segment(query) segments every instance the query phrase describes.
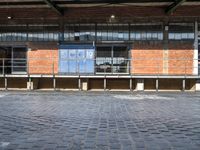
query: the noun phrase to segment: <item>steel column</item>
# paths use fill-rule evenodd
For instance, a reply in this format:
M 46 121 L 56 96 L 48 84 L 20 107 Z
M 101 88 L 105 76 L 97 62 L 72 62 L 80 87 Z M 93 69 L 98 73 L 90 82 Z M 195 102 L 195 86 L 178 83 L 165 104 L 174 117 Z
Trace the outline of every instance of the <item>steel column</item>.
M 156 79 L 156 91 L 160 90 L 159 89 L 159 81 L 160 80 Z
M 186 81 L 187 80 L 183 79 L 182 84 L 182 91 L 185 91 L 185 88 L 186 84 L 185 86 Z
M 105 77 L 104 79 L 104 91 L 106 91 L 107 87 L 107 81 Z
M 7 78 L 5 76 L 5 90 L 7 90 Z
M 130 91 L 133 91 L 132 82 L 132 78 L 130 78 L 130 86 L 129 84 L 130 88 Z

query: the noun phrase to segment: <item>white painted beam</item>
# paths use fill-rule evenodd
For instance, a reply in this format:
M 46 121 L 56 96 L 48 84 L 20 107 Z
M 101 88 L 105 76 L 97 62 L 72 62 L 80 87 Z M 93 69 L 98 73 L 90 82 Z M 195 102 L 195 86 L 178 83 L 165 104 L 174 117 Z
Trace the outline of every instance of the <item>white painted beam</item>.
M 194 49 L 193 64 L 193 75 L 198 75 L 198 24 L 196 20 L 195 25 L 195 36 L 194 45 Z

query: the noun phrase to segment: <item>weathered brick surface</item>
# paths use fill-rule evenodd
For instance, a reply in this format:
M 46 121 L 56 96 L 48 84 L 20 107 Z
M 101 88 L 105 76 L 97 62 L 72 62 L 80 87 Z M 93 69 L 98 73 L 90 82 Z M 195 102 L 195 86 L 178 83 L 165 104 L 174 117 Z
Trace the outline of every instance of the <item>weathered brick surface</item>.
M 28 51 L 28 69 L 29 67 L 28 72 L 31 74 L 53 74 L 53 71 L 56 75 L 58 72 L 58 49 L 36 49 L 38 50 L 34 50 Z
M 169 51 L 168 70 L 168 74 L 192 74 L 193 72 L 193 59 L 194 51 L 193 42 L 169 42 Z
M 134 74 L 161 74 L 163 71 L 163 49 L 162 42 L 135 42 L 133 48 L 131 51 L 131 59 L 132 57 L 131 66 L 131 73 Z
M 162 42 L 140 42 L 134 43 L 133 49 L 131 51 L 131 59 L 132 57 L 131 66 L 131 73 L 134 74 L 157 74 L 182 75 L 186 74 L 191 75 L 193 74 L 193 65 L 194 51 L 193 42 L 173 41 L 174 42 L 170 41 L 168 45 L 169 50 L 168 51 L 168 56 L 165 58 L 168 60 L 164 60 L 163 54 L 164 54 Z M 164 61 L 167 61 L 167 72 L 164 72 Z

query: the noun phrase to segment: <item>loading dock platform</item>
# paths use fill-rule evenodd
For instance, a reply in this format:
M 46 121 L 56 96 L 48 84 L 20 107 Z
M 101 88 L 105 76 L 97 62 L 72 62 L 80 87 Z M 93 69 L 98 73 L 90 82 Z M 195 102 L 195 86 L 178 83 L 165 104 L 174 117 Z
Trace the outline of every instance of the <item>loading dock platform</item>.
M 167 75 L 167 76 L 161 75 L 163 76 L 158 76 L 126 75 L 68 75 L 10 75 L 4 74 L 6 75 L 0 75 L 0 89 L 3 90 L 42 90 L 40 89 L 47 90 L 85 90 L 83 91 L 92 90 L 98 90 L 107 91 L 111 90 L 122 91 L 146 91 L 150 90 L 157 91 L 169 90 L 190 91 L 199 91 L 199 84 L 200 76 L 171 76 Z

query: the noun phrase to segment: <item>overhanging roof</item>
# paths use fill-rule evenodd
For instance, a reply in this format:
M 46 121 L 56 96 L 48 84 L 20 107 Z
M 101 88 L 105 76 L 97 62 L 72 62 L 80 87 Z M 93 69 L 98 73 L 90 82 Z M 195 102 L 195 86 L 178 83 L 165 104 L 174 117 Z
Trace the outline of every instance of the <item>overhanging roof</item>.
M 1 0 L 0 3 L 0 8 L 46 8 L 50 7 L 59 14 L 62 15 L 65 9 L 69 7 L 92 7 L 97 6 L 101 7 L 118 6 L 166 6 L 166 13 L 170 14 L 171 13 L 176 10 L 177 7 L 181 5 L 200 5 L 200 1 L 198 0 Z
M 181 0 L 1 0 L 0 2 L 0 6 L 7 7 L 25 7 L 23 6 L 30 7 L 47 7 L 46 2 L 44 1 L 49 1 L 55 4 L 60 7 L 79 7 L 92 6 L 100 4 L 102 5 L 103 4 L 124 5 L 122 4 L 135 5 L 153 6 L 160 5 L 168 5 Z M 200 1 L 198 0 L 186 0 L 183 5 L 200 5 Z

